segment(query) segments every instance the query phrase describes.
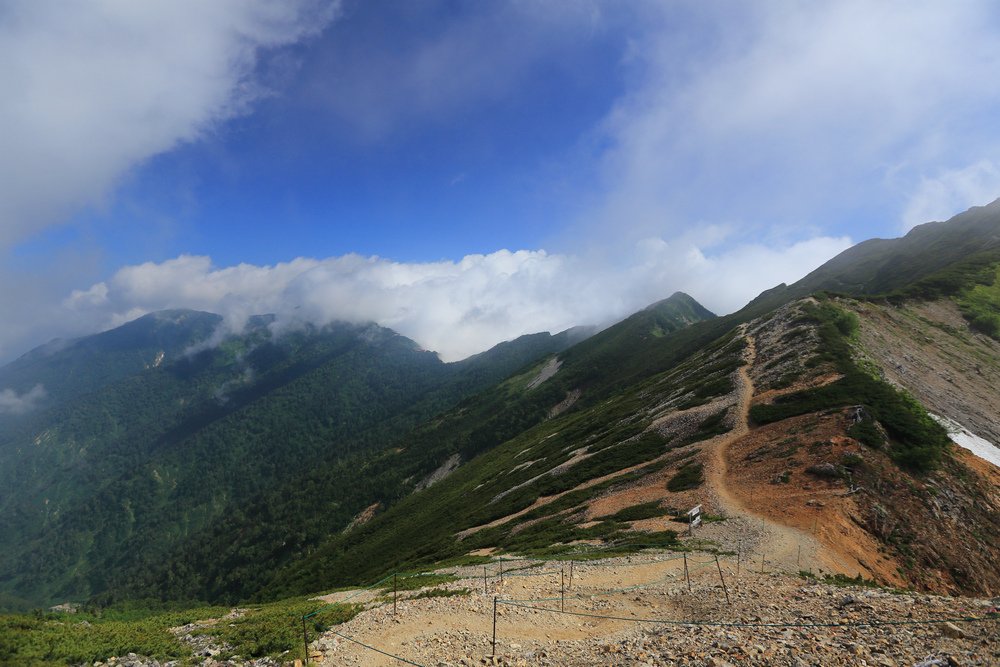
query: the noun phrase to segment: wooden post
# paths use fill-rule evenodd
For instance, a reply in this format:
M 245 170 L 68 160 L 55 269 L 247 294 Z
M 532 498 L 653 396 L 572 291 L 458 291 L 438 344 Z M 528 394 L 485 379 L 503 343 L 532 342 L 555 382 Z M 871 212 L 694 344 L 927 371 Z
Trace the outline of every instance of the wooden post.
M 485 565 L 483 566 L 484 578 L 484 594 L 488 594 L 487 573 L 487 569 Z
M 492 655 L 495 656 L 496 654 L 496 631 L 497 609 L 497 597 L 494 597 L 493 614 L 493 628 L 492 651 Z
M 686 553 L 683 553 L 684 565 L 684 573 L 688 588 L 689 592 L 691 591 L 691 584 L 689 576 L 688 564 L 687 562 Z
M 302 619 L 305 654 L 305 660 L 303 664 L 308 665 L 309 663 L 308 634 L 307 633 L 306 619 L 304 615 Z
M 393 614 L 395 617 L 397 610 L 397 575 L 395 572 L 393 575 Z
M 717 554 L 715 558 L 720 577 L 727 602 L 727 604 L 731 604 L 726 584 L 724 578 L 720 563 Z

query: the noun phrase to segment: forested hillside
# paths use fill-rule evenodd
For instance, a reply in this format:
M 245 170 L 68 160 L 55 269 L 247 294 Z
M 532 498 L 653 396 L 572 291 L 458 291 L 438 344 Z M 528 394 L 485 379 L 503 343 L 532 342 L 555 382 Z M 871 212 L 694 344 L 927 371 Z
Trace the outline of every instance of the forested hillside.
M 310 538 L 300 527 L 307 517 L 287 516 L 273 522 L 267 509 L 244 514 L 240 510 L 274 489 L 295 488 L 312 472 L 350 462 L 351 467 L 383 449 L 414 425 L 543 355 L 561 350 L 588 332 L 529 335 L 462 362 L 444 365 L 433 352 L 421 351 L 412 341 L 375 325 L 338 324 L 272 336 L 268 318 L 255 318 L 245 334 L 226 338 L 220 345 L 198 351 L 196 344 L 210 335 L 219 318 L 210 314 L 178 311 L 152 315 L 118 329 L 53 349 L 38 349 L 5 369 L 2 377 L 43 384 L 49 396 L 42 408 L 8 421 L 0 434 L 0 584 L 10 604 L 88 598 L 150 570 L 206 526 L 244 516 L 250 526 L 264 526 L 273 539 L 254 543 L 254 563 L 263 568 L 298 554 Z M 332 503 L 333 526 L 351 520 L 354 502 L 369 486 L 361 475 L 345 475 L 347 505 Z M 195 591 L 196 597 L 208 597 L 208 587 Z M 180 593 L 167 587 L 172 598 Z

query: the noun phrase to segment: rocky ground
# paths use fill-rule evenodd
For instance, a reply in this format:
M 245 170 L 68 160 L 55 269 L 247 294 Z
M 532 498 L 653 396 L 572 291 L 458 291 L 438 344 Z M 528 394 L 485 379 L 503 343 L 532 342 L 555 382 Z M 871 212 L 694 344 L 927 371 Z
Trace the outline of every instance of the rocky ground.
M 562 603 L 559 589 L 570 565 L 552 562 L 500 582 L 494 578 L 484 590 L 481 571 L 449 586 L 473 590 L 466 595 L 399 602 L 394 616 L 391 603 L 365 612 L 312 643 L 314 664 L 363 667 L 408 664 L 373 649 L 404 658 L 412 664 L 441 667 L 463 665 L 827 665 L 1000 665 L 998 622 L 924 622 L 985 616 L 1000 600 L 939 597 L 855 586 L 842 587 L 785 573 L 750 571 L 742 564 L 737 578 L 735 559 L 722 561 L 728 590 L 723 591 L 713 557 L 703 553 L 689 555 L 690 591 L 683 576 L 683 562 L 676 554 L 646 555 L 573 565 L 573 584 Z M 498 597 L 496 654 L 492 645 L 494 597 Z M 504 600 L 533 600 L 504 604 Z

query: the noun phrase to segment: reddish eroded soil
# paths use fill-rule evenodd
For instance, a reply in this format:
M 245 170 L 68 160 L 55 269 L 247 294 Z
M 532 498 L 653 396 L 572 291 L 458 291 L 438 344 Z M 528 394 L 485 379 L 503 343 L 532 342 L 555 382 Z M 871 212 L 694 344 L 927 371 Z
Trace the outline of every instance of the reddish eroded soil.
M 754 429 L 751 433 L 733 443 L 727 453 L 728 472 L 726 482 L 730 492 L 741 502 L 769 520 L 806 533 L 821 543 L 824 549 L 819 559 L 827 571 L 856 575 L 894 585 L 906 584 L 897 571 L 899 563 L 885 553 L 877 540 L 853 520 L 859 515 L 858 494 L 849 494 L 849 487 L 844 479 L 823 477 L 806 472 L 810 466 L 825 463 L 839 464 L 846 455 L 864 456 L 861 445 L 844 435 L 847 417 L 843 411 L 827 415 L 805 415 Z

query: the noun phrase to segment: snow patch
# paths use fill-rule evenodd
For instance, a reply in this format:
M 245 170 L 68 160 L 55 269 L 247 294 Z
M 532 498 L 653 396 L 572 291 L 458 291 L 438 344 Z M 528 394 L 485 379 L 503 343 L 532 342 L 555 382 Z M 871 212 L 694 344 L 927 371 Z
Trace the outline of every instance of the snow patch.
M 955 443 L 994 465 L 1000 467 L 1000 448 L 987 440 L 972 433 L 960 424 L 950 419 L 929 413 L 932 418 L 947 430 L 948 434 Z

